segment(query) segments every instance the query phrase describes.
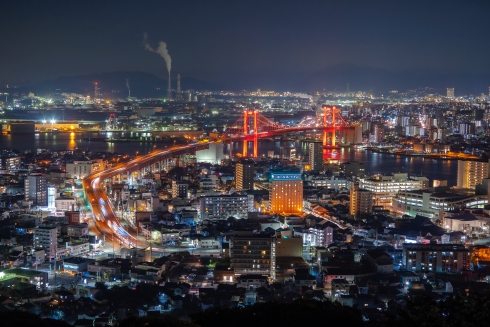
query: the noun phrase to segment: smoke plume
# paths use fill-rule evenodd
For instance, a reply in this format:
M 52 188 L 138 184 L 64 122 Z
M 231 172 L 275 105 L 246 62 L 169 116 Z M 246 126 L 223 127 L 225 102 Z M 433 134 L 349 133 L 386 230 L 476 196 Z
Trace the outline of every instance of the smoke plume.
M 146 50 L 159 54 L 160 56 L 164 58 L 167 68 L 169 74 L 170 74 L 171 68 L 171 58 L 168 52 L 166 43 L 162 41 L 159 42 L 159 46 L 156 50 L 149 45 L 147 33 L 144 33 L 144 37 L 143 42 L 145 49 Z
M 127 78 L 126 80 L 126 84 L 128 91 L 130 89 L 129 82 L 129 78 Z

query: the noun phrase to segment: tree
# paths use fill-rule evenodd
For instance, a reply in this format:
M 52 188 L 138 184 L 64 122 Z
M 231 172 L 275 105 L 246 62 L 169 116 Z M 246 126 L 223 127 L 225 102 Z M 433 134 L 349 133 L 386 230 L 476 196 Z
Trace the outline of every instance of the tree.
M 108 290 L 107 285 L 103 282 L 96 282 L 94 286 L 95 288 L 104 292 Z
M 337 302 L 326 302 L 298 300 L 291 303 L 268 302 L 264 303 L 259 303 L 249 307 L 229 309 L 225 308 L 214 308 L 208 311 L 191 315 L 192 322 L 204 327 L 254 326 L 252 327 L 289 326 L 317 326 L 328 323 L 329 326 L 359 326 L 364 325 L 360 311 L 354 308 L 344 306 Z
M 191 322 L 180 320 L 174 316 L 166 316 L 162 318 L 152 317 L 144 317 L 140 318 L 134 317 L 128 318 L 118 322 L 116 326 L 121 327 L 138 327 L 142 326 L 149 327 L 200 327 Z

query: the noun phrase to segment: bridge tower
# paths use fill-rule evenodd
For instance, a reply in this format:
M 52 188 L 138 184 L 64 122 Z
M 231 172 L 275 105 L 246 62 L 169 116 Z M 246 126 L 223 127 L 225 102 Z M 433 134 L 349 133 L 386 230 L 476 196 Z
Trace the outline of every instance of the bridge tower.
M 345 122 L 340 114 L 339 109 L 337 109 L 335 105 L 331 107 L 323 104 L 323 145 L 326 146 L 328 145 L 327 142 L 329 131 L 331 131 L 331 142 L 330 147 L 336 147 L 336 130 L 341 126 L 345 125 Z
M 248 157 L 248 141 L 247 136 L 252 136 L 253 148 L 253 157 L 258 157 L 258 110 L 245 110 L 243 116 L 243 134 L 245 135 L 245 139 L 243 142 L 243 149 L 242 153 L 243 157 Z

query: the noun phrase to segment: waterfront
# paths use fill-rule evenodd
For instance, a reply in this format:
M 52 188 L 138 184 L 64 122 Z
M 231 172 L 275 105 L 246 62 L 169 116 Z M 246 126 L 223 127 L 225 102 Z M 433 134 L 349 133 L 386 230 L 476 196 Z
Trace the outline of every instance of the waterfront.
M 94 152 L 114 152 L 124 154 L 135 155 L 137 151 L 141 154 L 150 152 L 155 144 L 151 142 L 125 142 L 117 143 L 88 141 L 87 138 L 94 137 L 113 137 L 118 136 L 122 137 L 145 136 L 145 133 L 113 132 L 86 132 L 84 133 L 51 133 L 4 135 L 0 135 L 0 148 L 11 148 L 19 150 L 26 150 L 47 149 L 54 151 L 82 149 Z M 352 149 L 346 147 L 334 151 L 330 150 L 325 155 L 341 162 L 350 161 L 359 161 L 364 163 L 366 174 L 402 172 L 412 175 L 426 176 L 431 182 L 435 179 L 446 180 L 450 186 L 456 186 L 457 170 L 457 160 L 436 160 L 419 157 L 410 157 Z M 300 142 L 260 140 L 258 148 L 259 156 L 267 155 L 269 150 L 273 150 L 276 155 L 280 154 L 282 149 L 293 147 L 296 151 L 296 156 L 306 157 L 309 150 L 308 142 Z M 241 153 L 243 147 L 242 143 L 234 143 L 233 153 Z M 174 144 L 157 143 L 155 147 L 160 148 Z M 251 143 L 249 143 L 249 153 L 252 153 Z M 229 153 L 229 148 L 225 146 L 225 153 Z

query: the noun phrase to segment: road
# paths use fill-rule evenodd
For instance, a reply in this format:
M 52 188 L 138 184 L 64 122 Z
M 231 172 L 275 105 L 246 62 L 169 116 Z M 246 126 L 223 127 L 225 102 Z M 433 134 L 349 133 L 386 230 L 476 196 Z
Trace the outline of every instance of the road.
M 105 180 L 117 175 L 137 169 L 147 163 L 152 161 L 156 156 L 167 156 L 184 151 L 188 151 L 195 150 L 204 145 L 209 145 L 217 142 L 212 141 L 203 143 L 192 143 L 188 145 L 176 146 L 169 148 L 155 150 L 146 155 L 141 155 L 130 161 L 91 175 L 85 178 L 82 183 L 88 201 L 91 207 L 97 229 L 108 241 L 108 236 L 112 235 L 116 238 L 118 243 L 130 246 L 135 246 L 137 242 L 135 233 L 125 230 L 121 225 L 113 207 L 109 200 L 105 191 Z M 315 126 L 308 126 L 288 127 L 264 132 L 256 133 L 251 136 L 260 138 L 297 131 L 302 131 L 319 128 Z M 228 136 L 225 141 L 238 141 L 248 139 L 251 135 L 243 135 Z M 138 239 L 138 246 L 148 246 L 147 242 L 140 242 Z M 350 127 L 329 127 L 329 129 L 335 129 L 352 128 Z
M 125 230 L 121 225 L 113 207 L 109 200 L 105 191 L 104 181 L 116 175 L 121 174 L 134 169 L 144 164 L 158 156 L 170 155 L 176 152 L 180 152 L 184 150 L 192 150 L 206 143 L 193 143 L 188 145 L 155 150 L 146 155 L 142 155 L 130 161 L 91 175 L 85 178 L 82 183 L 85 192 L 95 220 L 95 227 L 106 239 L 106 241 L 112 241 L 112 237 L 116 238 L 115 242 L 126 245 L 131 246 L 147 247 L 149 244 L 130 231 Z M 205 144 L 211 144 L 211 141 Z

